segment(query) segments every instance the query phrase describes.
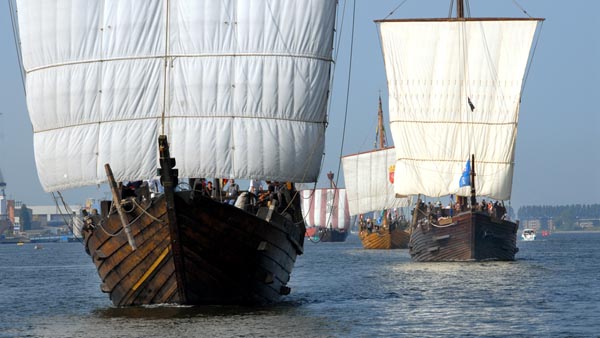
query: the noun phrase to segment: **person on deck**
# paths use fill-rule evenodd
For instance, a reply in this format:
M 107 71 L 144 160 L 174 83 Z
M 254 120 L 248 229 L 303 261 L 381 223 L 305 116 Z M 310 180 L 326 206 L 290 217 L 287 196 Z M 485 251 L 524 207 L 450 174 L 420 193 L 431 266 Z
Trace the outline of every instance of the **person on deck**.
M 210 197 L 212 197 L 213 193 L 213 186 L 212 181 L 208 181 L 204 190 L 204 192 L 205 196 Z
M 255 196 L 259 196 L 263 189 L 263 183 L 261 180 L 257 179 L 253 179 L 250 181 L 249 192 L 251 193 L 255 195 Z
M 235 181 L 234 179 L 231 179 L 227 190 L 227 198 L 225 202 L 232 205 L 234 204 L 239 194 L 239 186 Z

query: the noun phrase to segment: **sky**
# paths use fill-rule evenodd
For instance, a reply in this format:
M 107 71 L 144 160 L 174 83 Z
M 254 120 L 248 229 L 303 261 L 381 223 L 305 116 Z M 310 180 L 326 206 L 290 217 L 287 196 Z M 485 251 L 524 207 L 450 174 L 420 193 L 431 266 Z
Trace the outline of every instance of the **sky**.
M 600 12 L 600 0 L 572 0 L 563 2 L 543 0 L 469 0 L 472 17 L 525 17 L 521 7 L 532 16 L 545 18 L 523 94 L 519 121 L 511 205 L 515 208 L 524 205 L 600 204 L 600 38 L 596 22 Z M 451 0 L 355 0 L 339 0 L 337 37 L 335 70 L 331 97 L 324 163 L 318 185 L 324 187 L 327 183 L 326 172 L 333 171 L 343 177 L 340 167 L 340 156 L 372 149 L 375 137 L 378 96 L 382 96 L 384 111 L 387 120 L 387 85 L 377 28 L 373 20 L 384 18 L 395 9 L 390 18 L 447 17 Z M 50 205 L 54 203 L 49 193 L 44 192 L 39 182 L 34 161 L 32 128 L 28 116 L 11 24 L 8 1 L 1 1 L 0 9 L 0 169 L 7 184 L 6 191 L 8 198 L 22 201 L 29 205 Z M 81 205 L 87 198 L 108 198 L 107 188 L 94 186 L 62 192 L 68 203 Z M 354 3 L 356 7 L 354 22 L 354 38 L 352 39 L 352 20 Z

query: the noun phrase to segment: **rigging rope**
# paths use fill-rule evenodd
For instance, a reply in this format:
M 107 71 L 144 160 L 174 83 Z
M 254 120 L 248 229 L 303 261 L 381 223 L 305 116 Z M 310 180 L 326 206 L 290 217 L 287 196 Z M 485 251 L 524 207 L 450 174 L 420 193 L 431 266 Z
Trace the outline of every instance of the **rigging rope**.
M 68 205 L 65 201 L 61 193 L 58 190 L 57 193 L 63 205 L 64 209 L 64 213 L 59 204 L 58 199 L 54 193 L 54 192 L 51 193 L 58 211 L 66 225 L 69 229 L 75 238 L 81 243 L 83 243 L 81 238 L 75 235 L 74 226 L 74 218 L 72 209 Z M 68 214 L 70 220 L 66 218 Z
M 409 0 L 405 0 L 401 3 L 390 12 L 383 20 L 385 20 L 390 17 L 390 16 L 394 14 L 394 12 L 407 2 Z
M 20 66 L 19 73 L 20 73 L 23 90 L 26 97 L 25 77 L 25 73 L 24 66 L 22 60 L 22 52 L 20 46 L 18 31 L 17 22 L 18 18 L 15 17 L 17 12 L 16 8 L 16 4 L 13 4 L 14 0 L 9 0 L 8 2 L 13 33 L 13 37 L 15 45 L 18 61 Z
M 515 5 L 525 14 L 529 17 L 532 18 L 531 14 L 530 16 L 529 14 L 516 0 L 512 0 Z
M 345 107 L 343 128 L 341 144 L 340 149 L 340 153 L 338 159 L 338 165 L 336 177 L 336 181 L 335 185 L 337 186 L 339 182 L 342 162 L 341 163 L 341 158 L 343 154 L 344 145 L 345 139 L 348 114 L 349 99 L 350 89 L 352 70 L 353 50 L 355 29 L 356 15 L 356 0 L 354 0 L 353 3 L 352 13 L 351 36 L 349 62 L 347 85 Z M 333 212 L 336 208 L 333 205 L 325 223 L 326 227 L 330 223 Z M 319 232 L 319 238 L 318 243 L 322 240 Z M 335 200 L 335 195 L 337 195 L 337 187 L 334 196 L 334 202 Z M 309 235 L 309 240 L 313 242 L 313 240 Z

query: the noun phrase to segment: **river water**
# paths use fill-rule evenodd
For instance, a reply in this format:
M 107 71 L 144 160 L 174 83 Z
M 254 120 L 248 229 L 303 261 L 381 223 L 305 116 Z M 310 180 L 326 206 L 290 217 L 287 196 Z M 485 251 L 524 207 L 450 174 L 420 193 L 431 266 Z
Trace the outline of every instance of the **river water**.
M 42 250 L 35 250 L 33 244 L 17 245 L 0 245 L 0 337 L 440 337 L 600 337 L 600 233 L 560 233 L 532 242 L 518 242 L 520 250 L 515 262 L 453 263 L 416 263 L 411 261 L 407 250 L 369 251 L 363 250 L 357 237 L 352 234 L 345 243 L 305 243 L 305 254 L 298 259 L 289 284 L 293 292 L 276 305 L 265 307 L 198 307 L 164 306 L 128 308 L 114 308 L 99 288 L 100 282 L 92 263 L 80 243 L 47 243 Z

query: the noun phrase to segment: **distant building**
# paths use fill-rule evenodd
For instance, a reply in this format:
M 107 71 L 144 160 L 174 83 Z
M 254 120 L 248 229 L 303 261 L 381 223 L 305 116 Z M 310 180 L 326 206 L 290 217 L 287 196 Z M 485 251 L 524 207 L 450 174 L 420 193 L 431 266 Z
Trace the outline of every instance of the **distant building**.
M 554 220 L 550 217 L 543 217 L 539 218 L 522 220 L 520 223 L 523 228 L 533 229 L 537 231 L 547 230 L 551 232 L 555 232 L 555 225 Z

